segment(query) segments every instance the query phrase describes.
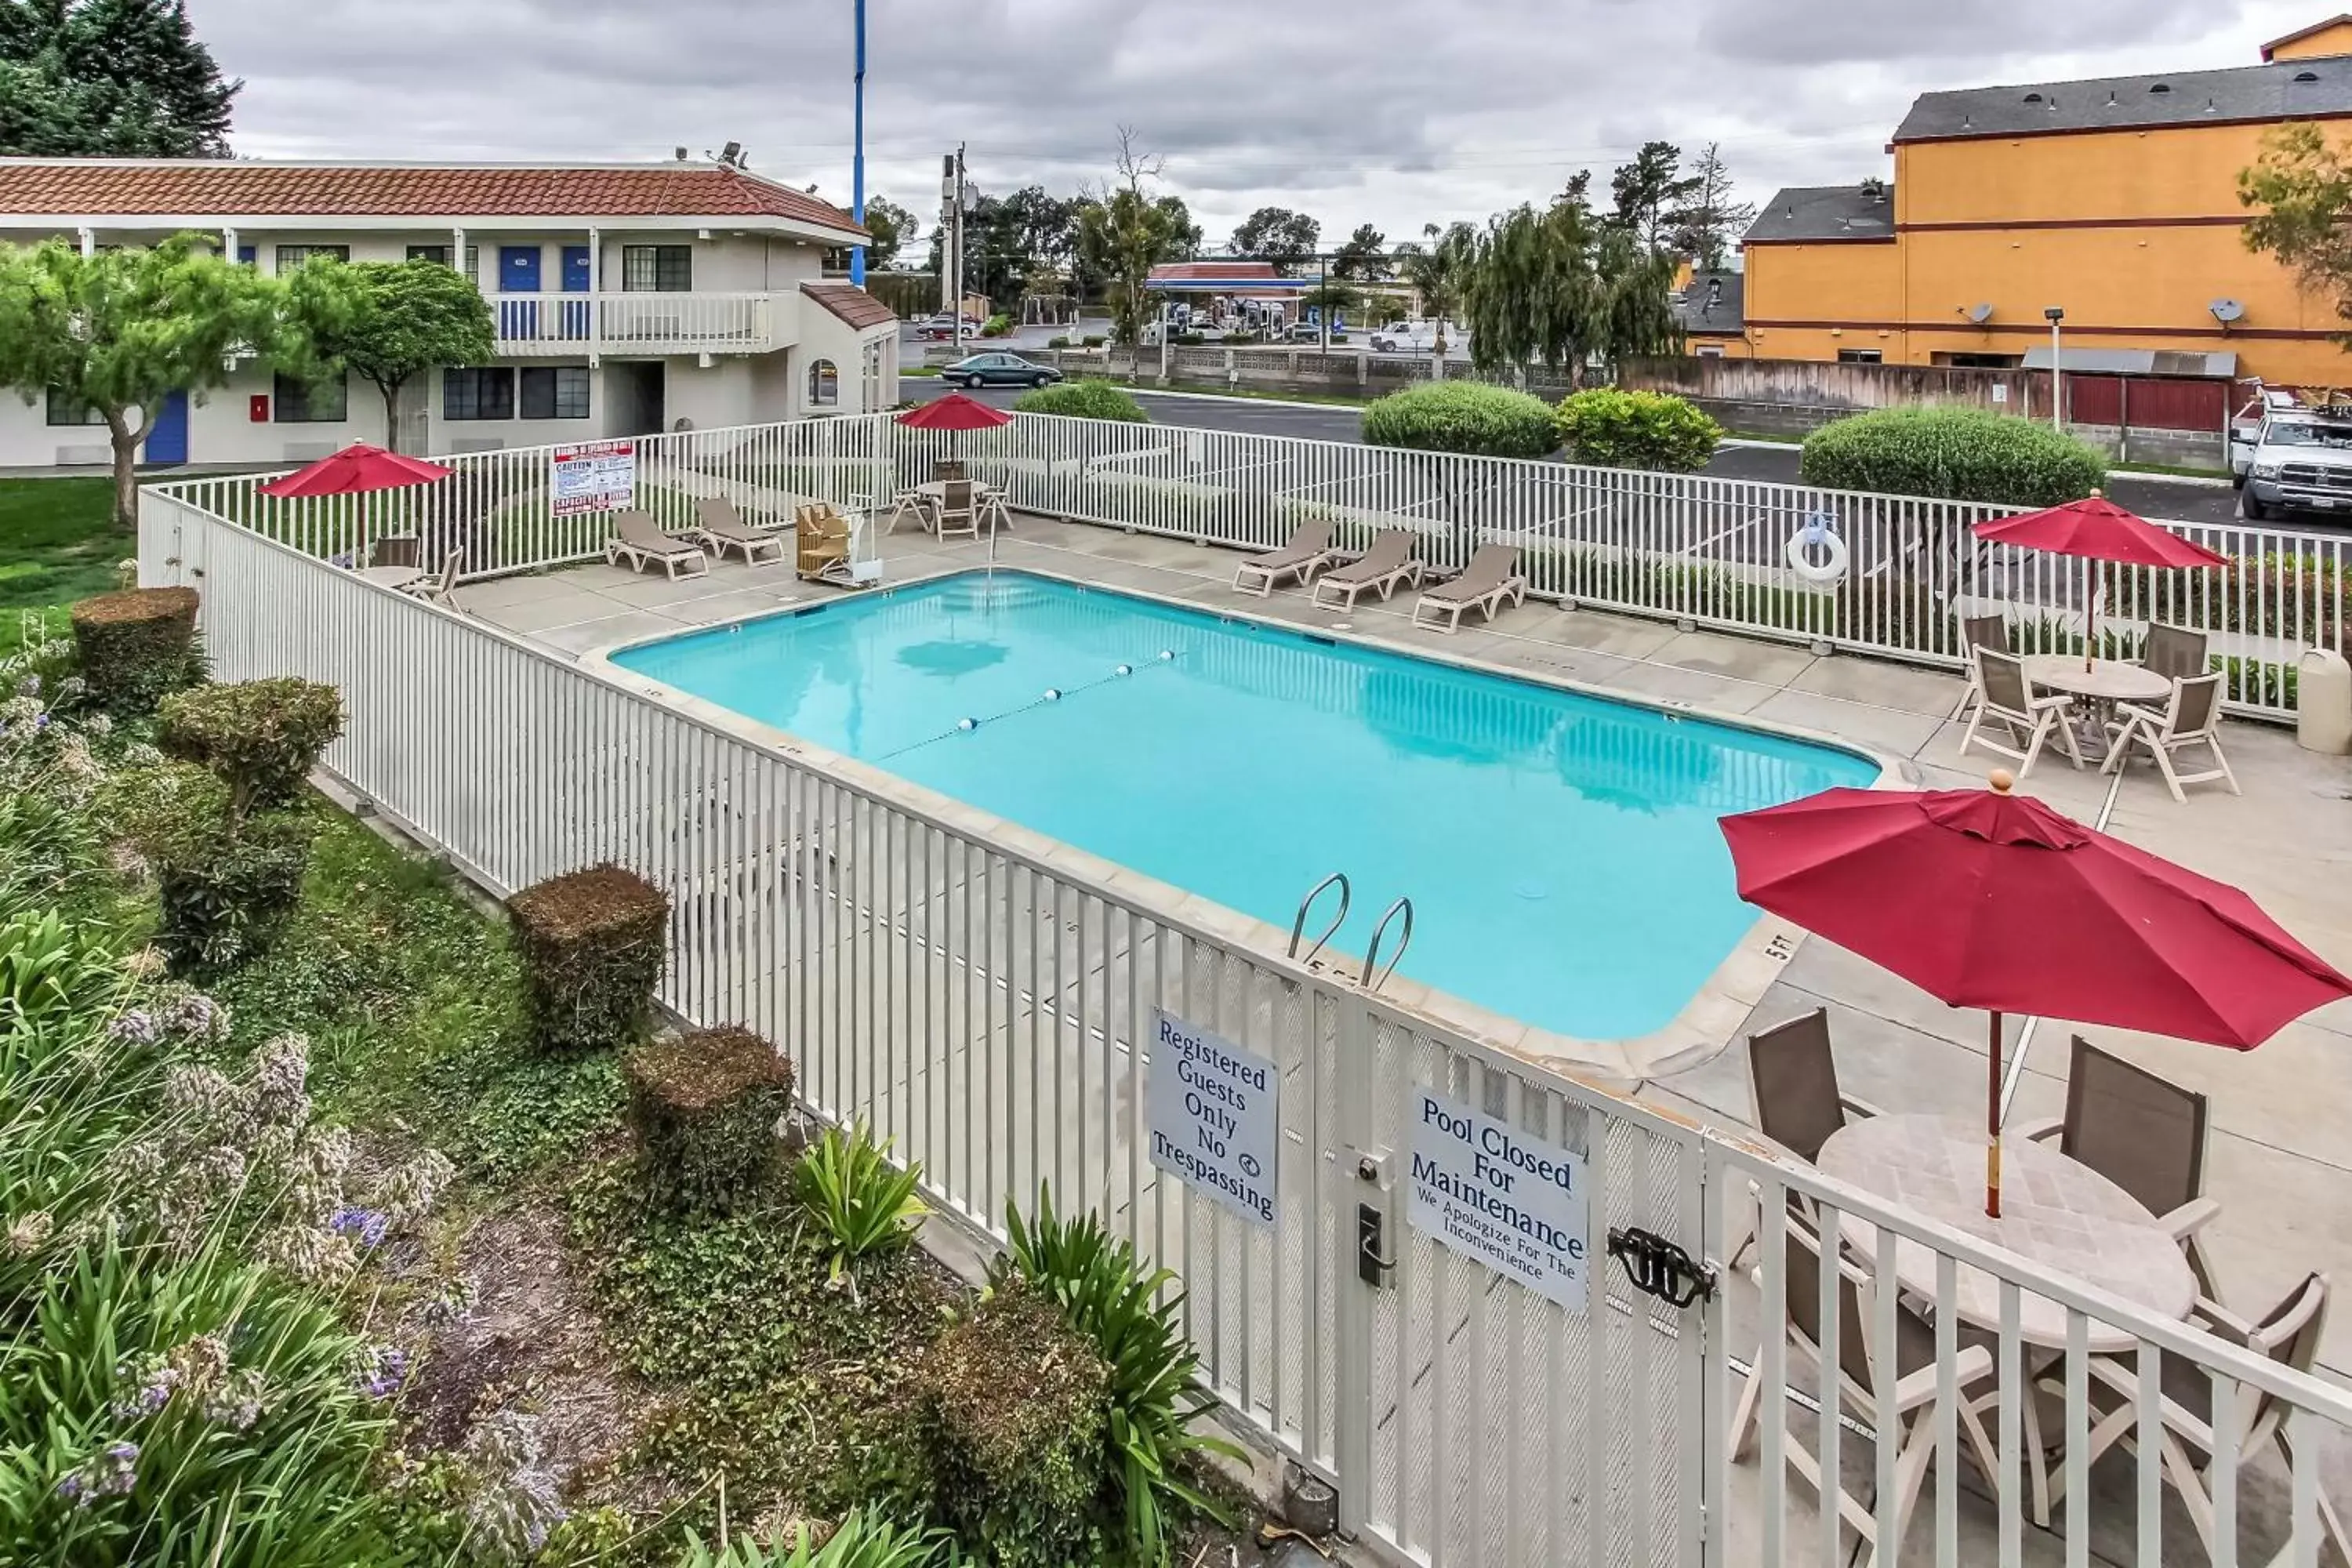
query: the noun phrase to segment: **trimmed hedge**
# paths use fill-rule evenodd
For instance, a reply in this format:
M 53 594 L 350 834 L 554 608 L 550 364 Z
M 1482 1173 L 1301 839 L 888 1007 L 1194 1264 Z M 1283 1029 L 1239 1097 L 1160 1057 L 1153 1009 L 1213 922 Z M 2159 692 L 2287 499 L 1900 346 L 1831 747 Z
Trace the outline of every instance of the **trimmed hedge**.
M 1106 1481 L 1108 1370 L 1087 1340 L 1069 1326 L 1052 1296 L 1016 1280 L 996 1288 L 926 1353 L 918 1377 L 914 1482 L 929 1516 L 952 1529 L 967 1550 L 1001 1568 L 1059 1568 L 1062 1563 L 1105 1561 L 1104 1542 L 1093 1518 Z
M 205 685 L 165 698 L 160 711 L 159 740 L 169 753 L 207 766 L 230 787 L 232 814 L 240 820 L 250 808 L 284 805 L 297 799 L 324 749 L 342 732 L 343 710 L 336 688 L 289 677 L 234 683 Z
M 1087 378 L 1034 389 L 1022 395 L 1013 405 L 1015 411 L 1136 423 L 1150 423 L 1147 412 L 1128 391 L 1103 378 Z
M 1804 482 L 1827 488 L 2029 506 L 2052 506 L 2085 497 L 2106 482 L 2107 461 L 2092 447 L 2034 420 L 1966 407 L 1919 407 L 1878 410 L 1841 419 L 1814 431 L 1803 443 L 1800 472 Z
M 82 675 L 94 699 L 110 709 L 144 712 L 150 710 L 167 693 L 200 677 L 194 639 L 200 595 L 189 587 L 126 590 L 95 595 L 72 605 L 69 614 Z
M 628 1054 L 623 1062 L 644 1183 L 656 1200 L 677 1209 L 728 1214 L 740 1208 L 765 1186 L 777 1166 L 777 1122 L 791 1109 L 793 1079 L 791 1065 L 770 1042 L 747 1029 L 726 1026 L 644 1045 Z
M 175 762 L 125 777 L 121 814 L 131 842 L 144 858 L 158 887 L 159 918 L 155 939 L 175 973 L 211 973 L 242 963 L 266 947 L 299 901 L 312 837 L 311 824 L 299 812 L 275 812 L 237 819 L 227 785 L 199 766 Z
M 1574 463 L 1668 472 L 1691 472 L 1705 467 L 1724 432 L 1714 419 L 1689 401 L 1668 394 L 1598 386 L 1573 394 L 1560 402 L 1557 416 L 1561 437 Z
M 560 1055 L 634 1044 L 646 1036 L 654 998 L 663 971 L 669 899 L 646 879 L 616 865 L 606 864 L 541 881 L 514 894 L 507 900 L 525 974 L 526 1003 L 534 1043 L 542 1053 Z
M 1552 407 L 1530 395 L 1479 382 L 1444 382 L 1415 386 L 1379 399 L 1362 413 L 1361 438 L 1368 445 L 1509 458 L 1540 458 L 1559 446 L 1559 433 Z

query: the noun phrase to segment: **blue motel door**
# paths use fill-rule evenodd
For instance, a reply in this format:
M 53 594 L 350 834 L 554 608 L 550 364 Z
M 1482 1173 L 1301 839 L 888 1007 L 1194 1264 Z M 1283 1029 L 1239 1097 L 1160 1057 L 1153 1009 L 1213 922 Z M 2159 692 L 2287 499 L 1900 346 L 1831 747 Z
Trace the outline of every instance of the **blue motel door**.
M 538 246 L 501 246 L 499 254 L 499 286 L 500 293 L 537 295 L 541 289 L 541 253 Z M 538 304 L 535 299 L 501 300 L 499 304 L 499 337 L 511 340 L 530 340 L 538 338 Z
M 587 295 L 590 291 L 590 255 L 588 246 L 563 246 L 562 255 L 562 292 Z M 577 301 L 568 300 L 562 303 L 562 336 L 567 339 L 584 340 L 592 335 L 593 301 L 584 299 Z
M 184 464 L 189 460 L 189 405 L 187 393 L 181 391 L 168 394 L 155 413 L 143 444 L 144 460 L 151 464 Z

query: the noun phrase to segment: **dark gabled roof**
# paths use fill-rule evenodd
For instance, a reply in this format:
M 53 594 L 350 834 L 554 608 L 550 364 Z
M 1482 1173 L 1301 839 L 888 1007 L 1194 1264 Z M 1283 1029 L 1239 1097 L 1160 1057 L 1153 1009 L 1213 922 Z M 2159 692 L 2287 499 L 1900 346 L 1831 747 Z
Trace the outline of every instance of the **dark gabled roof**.
M 1706 270 L 1695 272 L 1687 288 L 1671 301 L 1686 334 L 1738 334 L 1744 331 L 1744 274 L 1730 270 Z
M 837 282 L 803 282 L 801 291 L 853 330 L 862 330 L 894 322 L 898 319 L 890 308 L 857 286 Z
M 2000 137 L 2108 129 L 2140 129 L 2352 113 L 2352 58 L 2290 58 L 2263 65 L 2205 70 L 2152 73 L 2063 82 L 1989 87 L 1920 94 L 1895 134 L 1895 142 L 1972 137 Z
M 1745 235 L 1746 243 L 1875 239 L 1892 238 L 1894 232 L 1894 186 L 1890 184 L 1783 188 L 1767 204 Z

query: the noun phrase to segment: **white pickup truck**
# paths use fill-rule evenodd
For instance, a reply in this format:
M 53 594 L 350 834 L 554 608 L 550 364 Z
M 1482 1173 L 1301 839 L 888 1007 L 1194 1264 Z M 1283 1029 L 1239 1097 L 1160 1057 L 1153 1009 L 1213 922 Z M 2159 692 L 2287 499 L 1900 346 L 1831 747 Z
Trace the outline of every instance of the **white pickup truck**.
M 2263 521 L 2284 511 L 2338 517 L 2352 512 L 2352 416 L 2296 405 L 2266 409 L 2240 474 L 2240 515 L 2250 521 Z M 2232 427 L 2232 468 L 2237 469 L 2241 440 Z

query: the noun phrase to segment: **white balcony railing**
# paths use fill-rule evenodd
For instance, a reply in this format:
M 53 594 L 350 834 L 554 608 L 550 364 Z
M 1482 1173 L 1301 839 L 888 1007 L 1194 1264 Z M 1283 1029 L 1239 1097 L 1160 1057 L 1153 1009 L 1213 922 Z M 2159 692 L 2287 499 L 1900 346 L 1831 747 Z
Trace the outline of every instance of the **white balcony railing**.
M 609 352 L 674 353 L 766 353 L 792 342 L 792 295 L 774 293 L 636 292 L 592 294 L 577 293 L 504 293 L 489 296 L 499 353 L 510 356 L 559 356 Z

